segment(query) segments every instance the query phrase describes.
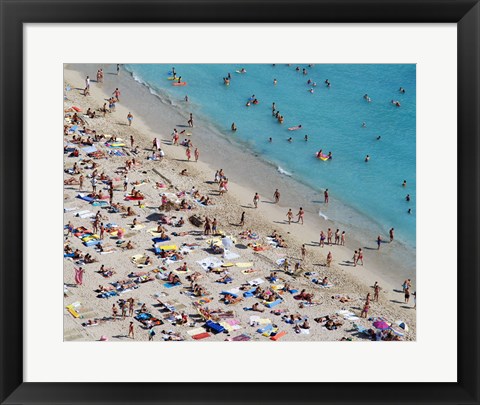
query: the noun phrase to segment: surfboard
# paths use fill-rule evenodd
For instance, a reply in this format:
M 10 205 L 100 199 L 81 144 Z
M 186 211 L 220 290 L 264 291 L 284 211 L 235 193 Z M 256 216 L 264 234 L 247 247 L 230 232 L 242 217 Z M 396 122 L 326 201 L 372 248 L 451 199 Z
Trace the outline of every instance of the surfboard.
M 156 141 L 156 145 L 157 149 L 160 149 L 161 148 L 160 143 L 160 139 L 157 138 Z
M 176 77 L 168 77 L 167 80 L 178 80 L 178 76 Z
M 179 82 L 181 83 L 176 82 L 172 84 L 174 85 L 172 86 L 183 86 L 187 85 L 187 82 Z
M 247 73 L 247 71 L 246 70 L 242 72 L 243 71 L 237 70 L 236 69 L 236 73 L 243 74 Z

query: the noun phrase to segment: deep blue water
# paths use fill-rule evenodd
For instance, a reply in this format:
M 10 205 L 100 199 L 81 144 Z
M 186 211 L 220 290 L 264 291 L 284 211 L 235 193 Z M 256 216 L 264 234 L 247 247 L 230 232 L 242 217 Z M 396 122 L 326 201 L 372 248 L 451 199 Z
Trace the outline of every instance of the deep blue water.
M 169 95 L 171 99 L 181 101 L 187 94 L 190 101 L 189 110 L 211 121 L 228 137 L 235 137 L 242 146 L 249 148 L 290 174 L 296 179 L 319 191 L 328 188 L 331 195 L 364 214 L 386 231 L 393 226 L 398 238 L 415 247 L 416 145 L 416 66 L 412 64 L 370 65 L 341 64 L 315 65 L 249 65 L 197 64 L 176 65 L 176 71 L 188 85 L 175 88 L 167 78 L 172 65 L 134 64 L 124 66 L 136 78 L 147 84 L 154 91 Z M 332 152 L 333 159 L 326 162 L 316 159 L 314 153 L 322 148 L 324 153 Z M 284 123 L 280 124 L 272 115 L 272 101 L 284 117 Z M 260 103 L 246 108 L 247 99 L 254 94 Z M 317 83 L 313 93 L 309 92 L 308 78 Z M 225 86 L 222 79 L 231 73 L 230 86 Z M 301 130 L 289 132 L 288 127 L 303 125 Z M 234 133 L 229 129 L 233 121 L 239 129 Z M 391 103 L 391 99 L 400 101 L 402 107 L 396 107 Z M 247 71 L 246 75 L 235 73 L 243 66 Z M 362 97 L 366 94 L 373 100 L 369 103 Z M 327 78 L 332 85 L 328 89 L 324 82 Z M 408 193 L 412 199 L 409 203 L 404 199 Z M 367 154 L 371 156 L 368 164 L 364 161 Z M 399 93 L 400 87 L 405 88 L 406 94 Z M 307 69 L 308 75 L 302 75 L 302 68 Z M 407 188 L 402 187 L 403 180 L 407 180 Z M 407 214 L 408 207 L 412 209 L 412 214 Z M 291 136 L 294 142 L 286 141 Z M 303 141 L 308 134 L 308 142 Z M 274 142 L 267 141 L 270 136 Z M 277 85 L 272 84 L 277 78 Z

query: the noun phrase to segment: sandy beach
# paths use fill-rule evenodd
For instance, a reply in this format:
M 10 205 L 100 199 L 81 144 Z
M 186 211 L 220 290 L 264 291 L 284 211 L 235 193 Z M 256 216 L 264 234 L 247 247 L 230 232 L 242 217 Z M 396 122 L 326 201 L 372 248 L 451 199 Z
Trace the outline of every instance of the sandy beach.
M 78 184 L 64 184 L 64 224 L 70 223 L 74 229 L 92 230 L 94 215 L 99 211 L 103 225 L 112 224 L 125 230 L 123 241 L 133 245 L 133 249 L 122 249 L 117 235 L 106 232 L 102 242 L 103 253 L 83 244 L 81 231 L 65 237 L 69 248 L 92 256 L 95 262 L 83 264 L 67 256 L 64 262 L 64 340 L 69 341 L 97 341 L 103 337 L 111 341 L 129 341 L 129 324 L 133 322 L 135 342 L 149 340 L 150 319 L 155 320 L 153 341 L 169 340 L 202 341 L 246 340 L 263 341 L 302 341 L 375 340 L 369 329 L 375 330 L 372 323 L 385 321 L 394 331 L 391 335 L 403 340 L 416 340 L 416 314 L 413 294 L 406 305 L 401 285 L 406 278 L 412 279 L 412 292 L 416 290 L 414 271 L 407 258 L 402 266 L 402 251 L 395 242 L 382 244 L 379 252 L 372 243 L 347 234 L 345 246 L 336 245 L 319 247 L 319 233 L 339 227 L 306 209 L 305 224 L 286 222 L 288 209 L 292 208 L 295 222 L 299 206 L 297 193 L 289 195 L 288 179 L 279 175 L 275 168 L 265 165 L 256 177 L 241 175 L 242 169 L 257 158 L 248 152 L 234 159 L 224 155 L 221 143 L 203 142 L 211 128 L 196 118 L 193 129 L 188 127 L 188 117 L 182 109 L 155 102 L 155 97 L 122 70 L 116 75 L 114 65 L 92 65 L 88 73 L 65 68 L 63 81 L 72 88 L 64 94 L 65 125 L 71 128 L 75 105 L 82 112 L 76 112 L 87 128 L 108 137 L 92 144 L 100 153 L 92 159 L 82 149 L 90 145 L 72 144 L 73 131 L 64 136 L 64 146 L 68 144 L 64 169 L 71 169 L 76 162 L 79 174 L 64 173 L 64 180 L 85 178 L 81 191 Z M 94 170 L 113 180 L 113 202 L 133 209 L 135 215 L 125 216 L 121 212 L 111 212 L 107 184 L 98 179 L 96 190 L 107 197 L 100 206 L 78 198 L 79 192 L 87 195 L 92 192 L 91 176 Z M 157 243 L 157 247 L 174 245 L 183 257 L 175 262 L 155 254 L 152 240 L 160 223 L 170 240 Z M 197 227 L 188 220 L 192 215 L 217 219 L 219 235 L 205 235 L 203 226 Z M 179 139 L 189 138 L 193 144 L 191 162 L 187 160 L 185 147 L 172 145 L 173 129 L 192 133 Z M 116 88 L 122 91 L 115 109 L 104 117 L 100 109 Z M 228 192 L 221 196 L 214 175 L 222 167 L 228 180 Z M 134 313 L 140 319 L 122 315 L 119 300 L 134 299 Z M 223 248 L 222 235 L 232 241 L 226 256 L 209 251 L 210 241 Z M 152 154 L 152 141 L 157 138 L 166 156 L 160 160 L 147 160 Z M 193 295 L 187 277 L 199 273 L 196 282 L 204 290 L 202 295 Z M 361 246 L 364 251 L 364 265 L 353 266 L 352 255 Z M 271 301 L 253 296 L 256 285 L 276 298 Z M 201 196 L 209 197 L 213 204 L 205 206 L 190 194 L 193 186 Z M 125 197 L 134 187 L 145 197 L 139 201 L 126 201 Z M 127 192 L 123 186 L 125 164 L 133 159 L 138 163 L 128 171 Z M 153 263 L 144 267 L 131 261 L 134 256 L 150 257 Z M 166 288 L 168 273 L 179 277 L 181 284 Z M 278 247 L 269 237 L 276 231 L 288 247 Z M 368 292 L 371 296 L 367 318 L 360 317 Z M 101 67 L 105 70 L 104 82 L 93 81 L 96 70 Z M 90 94 L 83 96 L 86 74 L 91 77 Z M 150 123 L 143 117 L 153 115 L 153 109 L 162 125 Z M 75 267 L 84 269 L 81 286 L 75 278 Z M 104 143 L 114 134 L 120 146 L 110 147 Z M 283 192 L 279 204 L 274 204 L 273 193 L 277 188 Z M 108 277 L 99 274 L 100 265 L 115 272 Z M 104 299 L 99 286 L 112 291 L 116 294 Z M 374 282 L 381 286 L 378 302 L 374 300 Z M 97 113 L 95 119 L 83 116 L 88 107 Z M 216 333 L 205 324 L 208 319 L 222 332 Z M 260 196 L 258 208 L 254 208 L 253 197 L 257 191 Z M 408 332 L 396 325 L 397 320 L 408 324 Z M 174 209 L 183 200 L 191 209 Z M 201 152 L 197 163 L 192 155 L 196 147 Z M 222 299 L 227 295 L 238 302 L 226 304 Z M 220 265 L 208 271 L 207 266 L 213 260 Z M 118 309 L 118 319 L 112 319 L 114 303 Z M 161 209 L 163 193 L 170 202 Z M 327 267 L 327 255 L 330 251 L 333 257 L 331 265 Z M 245 224 L 239 226 L 241 213 L 245 211 Z M 172 226 L 181 218 L 186 222 L 180 227 Z M 130 112 L 133 116 L 132 126 L 128 125 L 127 116 Z M 306 246 L 306 258 L 302 259 L 301 247 Z M 69 156 L 75 148 L 79 150 L 79 156 Z M 288 272 L 281 261 L 286 259 L 289 264 Z M 223 278 L 232 279 L 226 284 L 217 281 Z M 179 270 L 185 261 L 188 271 Z M 134 139 L 134 149 L 130 144 L 131 135 Z M 79 134 L 85 141 L 89 134 Z M 268 280 L 274 271 L 277 277 Z M 301 267 L 294 272 L 296 262 Z M 298 297 L 303 289 L 306 295 Z M 328 282 L 320 284 L 327 276 Z

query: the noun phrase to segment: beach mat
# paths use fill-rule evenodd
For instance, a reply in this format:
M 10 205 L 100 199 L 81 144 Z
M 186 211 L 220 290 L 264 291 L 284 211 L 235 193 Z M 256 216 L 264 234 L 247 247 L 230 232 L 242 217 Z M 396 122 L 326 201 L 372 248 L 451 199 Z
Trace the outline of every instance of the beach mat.
M 193 335 L 192 338 L 196 340 L 199 340 L 210 337 L 211 336 L 210 333 L 206 332 L 201 333 L 196 335 Z
M 282 331 L 280 332 L 279 332 L 275 335 L 270 337 L 270 340 L 277 341 L 287 334 L 287 332 L 286 331 Z

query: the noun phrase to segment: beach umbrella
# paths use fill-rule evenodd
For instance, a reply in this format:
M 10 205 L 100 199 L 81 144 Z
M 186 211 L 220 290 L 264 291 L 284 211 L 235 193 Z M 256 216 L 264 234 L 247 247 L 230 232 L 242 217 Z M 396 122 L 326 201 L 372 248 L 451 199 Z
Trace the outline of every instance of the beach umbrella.
M 223 237 L 222 240 L 222 245 L 223 245 L 225 249 L 230 249 L 233 245 L 233 241 L 228 237 Z
M 373 324 L 373 326 L 377 329 L 381 330 L 385 330 L 390 328 L 390 325 L 384 321 L 375 321 Z
M 401 328 L 405 330 L 406 331 L 410 330 L 409 329 L 407 324 L 403 321 L 396 321 L 395 323 Z

